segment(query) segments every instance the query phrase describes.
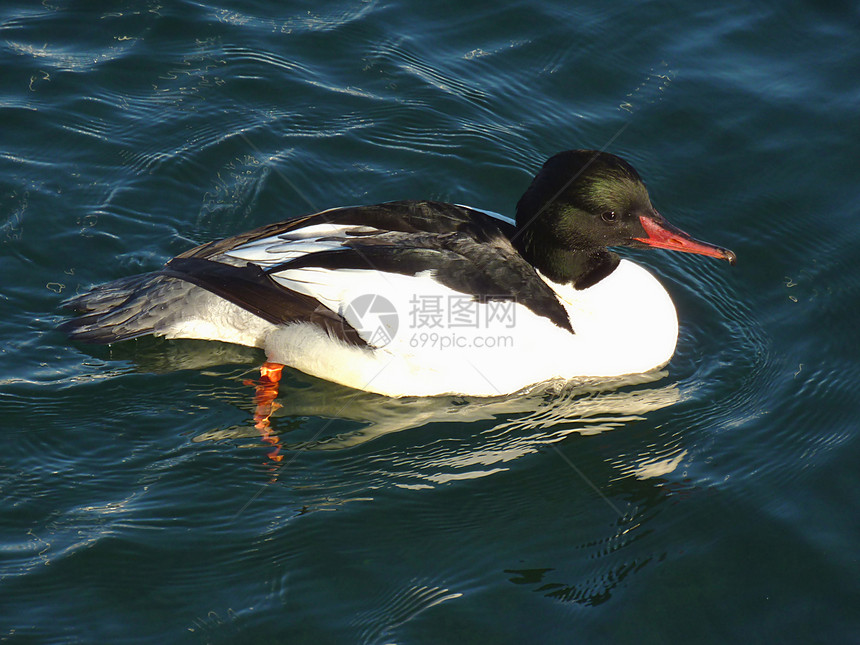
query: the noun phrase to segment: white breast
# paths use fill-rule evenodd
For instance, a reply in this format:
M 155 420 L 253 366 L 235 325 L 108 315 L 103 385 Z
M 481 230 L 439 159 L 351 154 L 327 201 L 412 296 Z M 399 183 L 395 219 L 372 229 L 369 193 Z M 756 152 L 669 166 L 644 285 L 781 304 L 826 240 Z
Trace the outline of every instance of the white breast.
M 678 332 L 677 314 L 669 295 L 656 278 L 644 268 L 624 258 L 613 273 L 589 289 L 578 291 L 569 286 L 556 284 L 544 278 L 556 292 L 568 311 L 579 340 L 565 345 L 566 351 L 564 358 L 574 375 L 611 376 L 644 372 L 665 365 L 674 353 Z

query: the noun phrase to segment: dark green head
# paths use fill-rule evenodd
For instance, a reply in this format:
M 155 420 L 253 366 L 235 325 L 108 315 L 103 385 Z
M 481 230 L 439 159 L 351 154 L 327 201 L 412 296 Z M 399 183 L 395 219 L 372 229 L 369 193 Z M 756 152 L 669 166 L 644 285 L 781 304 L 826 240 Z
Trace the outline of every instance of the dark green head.
M 556 154 L 546 162 L 517 205 L 515 243 L 524 257 L 549 278 L 557 282 L 572 283 L 579 289 L 591 286 L 613 270 L 620 259 L 607 247 L 621 246 L 666 248 L 716 257 L 734 262 L 735 256 L 731 251 L 693 240 L 690 236 L 669 224 L 652 206 L 647 189 L 636 170 L 621 158 L 609 153 L 585 150 L 575 150 Z

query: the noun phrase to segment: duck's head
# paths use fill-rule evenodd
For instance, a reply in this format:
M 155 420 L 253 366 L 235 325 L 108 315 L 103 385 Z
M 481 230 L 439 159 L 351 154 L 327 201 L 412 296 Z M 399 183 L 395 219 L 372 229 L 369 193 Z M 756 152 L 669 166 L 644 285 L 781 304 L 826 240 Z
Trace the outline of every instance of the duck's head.
M 516 217 L 517 230 L 513 240 L 525 258 L 549 278 L 557 282 L 572 283 L 579 289 L 591 286 L 611 272 L 620 259 L 607 248 L 619 246 L 660 248 L 705 255 L 735 263 L 736 257 L 732 251 L 710 244 L 698 241 L 666 221 L 651 204 L 647 188 L 634 168 L 620 157 L 608 153 L 588 150 L 575 150 L 556 154 L 546 162 L 518 203 Z

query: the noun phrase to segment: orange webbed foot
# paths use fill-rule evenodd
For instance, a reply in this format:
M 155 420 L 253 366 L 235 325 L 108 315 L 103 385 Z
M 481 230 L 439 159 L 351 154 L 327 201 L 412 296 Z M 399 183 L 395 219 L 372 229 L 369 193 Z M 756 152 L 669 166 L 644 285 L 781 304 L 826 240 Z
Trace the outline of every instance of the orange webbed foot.
M 259 382 L 245 381 L 245 385 L 255 385 L 256 392 L 255 397 L 256 406 L 254 416 L 255 428 L 259 431 L 264 442 L 271 444 L 274 448 L 267 456 L 274 461 L 281 461 L 284 456 L 279 454 L 281 448 L 278 437 L 271 432 L 270 415 L 281 406 L 275 400 L 278 394 L 278 385 L 285 365 L 266 361 L 260 368 L 261 376 Z

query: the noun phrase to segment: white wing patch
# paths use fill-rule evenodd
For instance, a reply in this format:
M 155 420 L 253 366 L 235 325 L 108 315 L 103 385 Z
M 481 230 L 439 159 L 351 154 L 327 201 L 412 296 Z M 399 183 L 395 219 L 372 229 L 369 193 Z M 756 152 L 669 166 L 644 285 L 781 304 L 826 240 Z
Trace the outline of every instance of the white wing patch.
M 237 247 L 225 252 L 225 255 L 235 259 L 251 262 L 265 269 L 309 254 L 343 248 L 345 242 L 356 235 L 381 234 L 385 232 L 373 227 L 354 225 L 320 224 L 257 240 Z

